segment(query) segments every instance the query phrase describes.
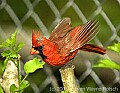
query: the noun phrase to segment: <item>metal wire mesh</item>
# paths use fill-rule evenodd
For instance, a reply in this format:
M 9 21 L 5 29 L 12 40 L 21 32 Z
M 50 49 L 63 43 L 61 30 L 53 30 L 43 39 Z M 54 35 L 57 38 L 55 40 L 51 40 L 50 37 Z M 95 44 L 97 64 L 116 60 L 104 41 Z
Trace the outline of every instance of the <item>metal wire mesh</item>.
M 73 22 L 73 23 L 78 24 L 87 22 L 90 19 L 98 19 L 98 21 L 100 21 L 101 27 L 105 28 L 101 34 L 103 34 L 107 33 L 108 35 L 109 36 L 102 36 L 102 38 L 99 36 L 94 39 L 94 42 L 98 45 L 103 46 L 107 46 L 113 43 L 114 42 L 120 42 L 120 20 L 116 18 L 113 18 L 110 16 L 117 14 L 117 16 L 112 16 L 115 17 L 120 16 L 120 13 L 118 13 L 120 9 L 120 0 L 89 0 L 91 1 L 85 0 L 66 0 L 62 1 L 58 0 L 3 0 L 1 1 L 0 2 L 0 15 L 4 13 L 4 17 L 0 16 L 1 17 L 0 28 L 0 32 L 1 42 L 5 40 L 9 37 L 9 35 L 15 31 L 15 29 L 19 29 L 19 35 L 20 33 L 19 37 L 18 35 L 19 41 L 23 40 L 26 44 L 23 51 L 21 53 L 22 56 L 24 56 L 22 60 L 21 58 L 22 63 L 23 63 L 31 58 L 30 54 L 29 56 L 29 51 L 31 47 L 31 30 L 40 28 L 44 36 L 49 37 L 50 32 L 61 19 L 61 18 L 66 16 L 75 19 L 75 21 L 77 21 L 77 23 Z M 75 77 L 79 85 L 81 86 L 84 81 L 89 77 L 96 83 L 97 87 L 101 88 L 105 87 L 114 86 L 116 83 L 119 89 L 120 87 L 120 79 L 119 72 L 115 70 L 106 71 L 107 73 L 110 72 L 114 74 L 114 78 L 109 82 L 106 82 L 109 84 L 105 84 L 101 77 L 97 74 L 95 70 L 91 69 L 91 63 L 89 59 L 87 58 L 86 57 L 83 64 L 86 69 L 79 75 Z M 57 91 L 61 88 L 62 88 L 60 84 L 58 84 L 58 78 L 55 73 L 56 70 L 53 69 L 47 65 L 46 65 L 43 70 L 45 73 L 44 77 L 45 75 L 43 82 L 42 80 L 40 85 L 39 85 L 33 80 L 32 76 L 28 78 L 31 84 L 31 90 L 35 93 L 48 93 L 44 91 L 46 90 L 51 90 L 50 91 L 50 93 L 54 92 L 58 93 L 61 91 Z M 105 5 L 106 1 L 107 3 L 106 5 L 108 8 L 108 10 L 111 9 L 111 13 L 108 13 L 106 9 L 105 10 Z M 107 54 L 103 57 L 111 59 L 111 57 Z M 109 93 L 109 91 L 101 91 L 98 93 Z M 113 14 L 112 8 L 116 9 L 116 10 Z M 120 89 L 115 92 L 113 93 L 119 93 Z M 41 12 L 39 13 L 35 10 L 40 10 Z M 84 58 L 84 54 L 79 55 Z M 49 20 L 46 23 L 44 19 L 45 19 Z M 105 69 L 101 70 L 104 74 Z M 87 11 L 90 7 L 91 11 Z M 119 57 L 116 61 L 120 61 Z M 81 90 L 81 93 L 85 93 L 85 92 Z M 115 5 L 114 7 L 112 4 L 113 2 Z M 46 13 L 46 15 L 44 15 L 44 10 Z M 73 12 L 69 13 L 69 10 Z M 58 72 L 58 68 L 56 68 L 57 70 L 57 74 Z M 101 23 L 104 22 L 103 26 Z M 110 2 L 111 6 L 107 4 L 109 4 Z M 85 7 L 79 7 L 81 6 L 79 5 L 83 6 Z M 94 7 L 92 9 L 91 5 L 92 6 Z M 52 86 L 53 87 L 55 88 L 53 90 Z M 24 92 L 27 93 L 31 93 L 29 92 Z M 39 7 L 41 4 L 41 8 Z M 109 30 L 107 32 L 105 30 Z M 111 54 L 112 56 L 115 54 Z M 77 18 L 74 17 L 78 16 L 77 17 Z M 79 18 L 80 21 L 78 21 Z M 35 24 L 34 25 L 34 26 L 31 25 Z M 49 87 L 49 89 L 48 89 L 48 85 Z M 48 11 L 46 10 L 49 9 Z

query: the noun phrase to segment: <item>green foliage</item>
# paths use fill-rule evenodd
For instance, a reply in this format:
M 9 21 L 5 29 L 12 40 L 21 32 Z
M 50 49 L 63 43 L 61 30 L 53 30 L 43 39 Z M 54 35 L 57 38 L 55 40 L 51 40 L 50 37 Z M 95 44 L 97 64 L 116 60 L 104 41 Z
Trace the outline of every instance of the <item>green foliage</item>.
M 62 91 L 60 92 L 63 93 L 68 93 L 70 92 Z
M 16 37 L 18 30 L 16 30 L 15 33 L 12 34 L 12 36 L 0 45 L 0 48 L 5 48 L 5 52 L 4 50 L 1 54 L 1 56 L 6 58 L 4 62 L 4 67 L 3 65 L 2 70 L 3 72 L 5 68 L 8 61 L 9 60 L 13 60 L 13 63 L 17 58 L 18 60 L 18 53 L 20 49 L 21 49 L 24 44 L 25 43 L 21 42 L 16 45 Z
M 0 87 L 0 93 L 4 93 L 4 92 L 1 86 Z
M 116 45 L 116 43 L 112 46 L 108 46 L 108 49 L 110 49 L 120 54 L 120 42 L 118 43 Z
M 19 70 L 20 69 L 19 62 L 19 57 L 18 53 L 20 49 L 21 49 L 24 44 L 25 43 L 21 42 L 17 44 L 16 43 L 16 36 L 18 31 L 14 31 L 16 32 L 12 34 L 12 36 L 0 45 L 0 48 L 4 48 L 5 49 L 1 54 L 1 56 L 6 58 L 4 61 L 4 65 L 1 66 L 3 66 L 2 69 L 3 73 L 6 67 L 6 63 L 7 65 L 8 60 L 12 60 L 14 63 L 14 65 L 15 63 L 18 69 L 18 73 L 19 87 L 18 88 L 14 85 L 15 84 L 11 85 L 10 89 L 11 93 L 14 93 L 16 91 L 20 91 L 24 89 L 29 86 L 29 85 L 28 81 L 23 80 L 25 81 L 21 81 L 21 78 Z M 2 93 L 1 91 L 0 93 Z
M 10 88 L 10 93 L 16 93 L 14 92 L 22 93 L 26 87 L 27 88 L 29 86 L 29 82 L 25 80 L 24 80 L 20 83 L 19 87 L 16 87 L 13 83 Z
M 6 48 L 6 50 L 1 54 L 3 58 L 4 57 L 17 58 L 18 58 L 18 53 L 20 49 L 21 49 L 24 44 L 23 42 L 18 43 L 16 46 L 15 42 L 16 44 L 16 36 L 18 31 L 14 31 L 16 32 L 12 34 L 12 36 L 0 45 L 0 48 Z
M 108 68 L 115 69 L 120 71 L 120 64 L 118 64 L 115 62 L 108 59 L 102 59 L 104 60 L 100 60 L 99 63 L 100 64 L 94 65 L 92 66 L 95 67 L 99 67 Z M 114 51 L 120 54 L 120 43 L 116 43 L 118 44 L 114 44 L 113 46 L 108 46 L 109 49 Z
M 12 36 L 0 45 L 0 48 L 4 48 L 6 50 L 2 52 L 1 55 L 3 57 L 5 57 L 4 64 L 0 64 L 0 66 L 4 66 L 2 67 L 2 71 L 4 71 L 7 63 L 9 61 L 7 60 L 12 60 L 18 69 L 18 77 L 19 87 L 16 87 L 15 84 L 12 84 L 10 87 L 10 93 L 16 93 L 14 92 L 22 93 L 24 90 L 26 88 L 30 85 L 28 81 L 26 80 L 25 80 L 30 72 L 31 73 L 32 73 L 36 71 L 37 69 L 42 68 L 44 67 L 42 66 L 46 63 L 44 62 L 40 62 L 40 59 L 34 58 L 34 59 L 27 62 L 26 63 L 24 66 L 24 69 L 27 74 L 23 79 L 22 81 L 21 78 L 21 77 L 19 69 L 20 69 L 20 65 L 19 61 L 20 63 L 20 58 L 18 53 L 20 49 L 21 49 L 24 44 L 25 43 L 21 42 L 17 44 L 16 43 L 16 36 L 18 31 L 14 31 L 16 32 L 12 34 Z M 3 93 L 3 91 L 1 87 L 0 88 L 0 93 Z
M 120 70 L 120 65 L 115 62 L 112 61 L 108 59 L 102 59 L 104 60 L 100 60 L 100 63 L 96 65 L 92 66 L 94 67 L 98 67 L 109 68 Z
M 25 63 L 24 68 L 24 69 L 27 74 L 35 72 L 37 69 L 42 68 L 43 68 L 43 67 L 45 63 L 46 62 L 41 61 L 43 62 L 40 62 L 40 59 L 34 58 L 34 59 L 29 61 Z
M 3 42 L 1 46 L 0 44 L 0 47 L 6 47 L 13 48 L 15 46 L 16 40 L 16 35 L 18 31 L 15 31 L 15 33 L 13 33 L 11 37 L 4 42 Z

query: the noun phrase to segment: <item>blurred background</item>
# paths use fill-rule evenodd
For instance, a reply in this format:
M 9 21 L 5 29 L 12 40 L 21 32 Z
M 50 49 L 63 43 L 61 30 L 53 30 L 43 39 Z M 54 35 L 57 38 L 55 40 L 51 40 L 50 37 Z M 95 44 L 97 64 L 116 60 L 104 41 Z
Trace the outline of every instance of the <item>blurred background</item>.
M 29 54 L 31 47 L 31 36 L 33 28 L 36 32 L 40 28 L 42 35 L 48 38 L 52 30 L 61 19 L 65 17 L 70 17 L 73 26 L 81 25 L 91 19 L 95 19 L 95 20 L 99 21 L 100 27 L 100 31 L 96 37 L 90 42 L 103 47 L 107 48 L 107 46 L 112 45 L 115 43 L 120 42 L 120 0 L 0 0 L 0 44 L 4 41 L 11 36 L 11 34 L 15 32 L 16 29 L 19 29 L 19 32 L 17 36 L 17 42 L 21 42 L 21 41 L 25 43 L 24 47 L 22 48 L 20 52 L 21 58 L 21 66 L 27 61 L 34 58 L 35 57 Z M 112 51 L 108 50 L 107 50 L 107 54 L 103 56 L 93 53 L 89 53 L 81 51 L 78 54 L 75 59 L 75 75 L 77 83 L 78 83 L 79 87 L 84 88 L 89 88 L 87 87 L 96 88 L 101 88 L 105 87 L 110 88 L 116 88 L 116 90 L 101 91 L 96 91 L 96 93 L 120 93 L 120 72 L 117 71 L 112 69 L 100 68 L 92 68 L 92 65 L 97 64 L 99 60 L 99 59 L 108 58 L 120 64 L 120 59 L 119 55 Z M 59 70 L 60 67 L 52 67 L 46 64 L 43 69 L 39 69 L 34 73 L 29 75 L 27 79 L 31 84 L 27 89 L 25 89 L 24 93 L 59 93 L 63 86 L 62 83 L 60 75 Z M 89 91 L 85 90 L 85 91 L 81 89 L 80 92 L 83 93 L 91 93 L 95 92 L 93 90 Z M 24 74 L 23 67 L 21 72 L 23 76 L 26 75 Z M 3 62 L 3 58 L 0 58 L 0 62 Z M 2 50 L 0 50 L 1 54 Z

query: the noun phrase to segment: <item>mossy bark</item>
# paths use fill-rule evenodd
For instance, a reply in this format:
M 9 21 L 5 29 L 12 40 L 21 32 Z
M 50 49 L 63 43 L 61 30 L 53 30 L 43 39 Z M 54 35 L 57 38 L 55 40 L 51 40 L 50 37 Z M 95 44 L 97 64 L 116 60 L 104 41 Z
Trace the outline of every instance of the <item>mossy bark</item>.
M 63 82 L 64 90 L 65 91 L 69 93 L 79 93 L 78 90 L 78 89 L 75 78 L 74 74 L 74 70 L 75 66 L 73 65 L 68 65 L 70 66 L 65 66 L 60 68 L 59 70 L 61 74 L 62 82 Z
M 16 84 L 15 85 L 17 88 L 19 86 L 18 81 L 18 71 L 16 65 L 12 62 L 14 61 L 9 60 L 6 66 L 6 68 L 2 78 L 0 80 L 0 84 L 3 88 L 5 92 L 6 93 L 10 93 L 10 87 L 12 84 Z

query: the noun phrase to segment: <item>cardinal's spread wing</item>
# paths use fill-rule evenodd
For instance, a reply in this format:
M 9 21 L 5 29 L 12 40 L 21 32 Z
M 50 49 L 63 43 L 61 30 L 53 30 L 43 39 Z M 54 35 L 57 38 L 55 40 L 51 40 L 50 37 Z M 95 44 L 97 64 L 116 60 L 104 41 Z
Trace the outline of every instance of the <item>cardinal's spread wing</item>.
M 74 29 L 71 25 L 71 23 L 70 18 L 65 18 L 61 21 L 60 21 L 53 31 L 52 34 L 51 34 L 49 39 L 53 42 L 56 42 L 54 43 L 58 44 L 59 48 L 59 51 L 62 55 L 62 53 L 65 54 L 69 54 L 74 51 L 82 47 L 83 46 L 92 39 L 94 38 L 94 37 L 98 32 L 97 27 L 98 29 L 98 26 L 96 22 L 97 21 L 93 21 L 91 20 L 86 23 L 82 26 L 76 26 Z
M 64 19 L 60 21 L 51 34 L 49 38 L 52 42 L 58 43 L 59 40 L 60 42 L 61 38 L 63 38 L 68 32 L 68 31 L 72 29 L 71 24 L 70 18 L 64 18 Z
M 91 21 L 89 21 L 82 26 L 78 26 L 74 28 L 70 31 L 68 32 L 64 38 L 65 38 L 64 42 L 64 46 L 61 50 L 61 53 L 64 53 L 69 54 L 69 53 L 74 51 L 80 48 L 92 39 L 94 38 L 94 37 L 98 32 L 97 28 L 98 28 L 97 22 L 95 21 L 89 20 Z

